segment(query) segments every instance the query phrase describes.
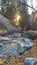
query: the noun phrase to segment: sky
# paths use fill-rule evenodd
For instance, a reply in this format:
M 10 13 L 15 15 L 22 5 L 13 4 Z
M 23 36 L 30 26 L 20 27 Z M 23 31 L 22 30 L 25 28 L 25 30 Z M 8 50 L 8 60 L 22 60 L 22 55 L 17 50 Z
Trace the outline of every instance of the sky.
M 37 0 L 32 0 L 32 2 L 31 4 L 31 0 L 27 0 L 27 4 L 31 6 L 32 6 L 33 3 L 33 9 L 34 7 L 37 11 Z M 28 8 L 28 13 L 31 14 L 32 13 L 32 9 L 30 8 Z

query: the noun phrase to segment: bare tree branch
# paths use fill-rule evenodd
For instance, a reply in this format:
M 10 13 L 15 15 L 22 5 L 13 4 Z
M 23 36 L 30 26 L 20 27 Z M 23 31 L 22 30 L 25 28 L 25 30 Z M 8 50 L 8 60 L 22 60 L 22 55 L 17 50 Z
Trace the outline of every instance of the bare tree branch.
M 19 1 L 20 4 L 24 6 L 25 6 L 32 8 L 36 13 L 37 11 L 35 8 L 34 8 L 30 6 L 25 2 L 23 3 Z

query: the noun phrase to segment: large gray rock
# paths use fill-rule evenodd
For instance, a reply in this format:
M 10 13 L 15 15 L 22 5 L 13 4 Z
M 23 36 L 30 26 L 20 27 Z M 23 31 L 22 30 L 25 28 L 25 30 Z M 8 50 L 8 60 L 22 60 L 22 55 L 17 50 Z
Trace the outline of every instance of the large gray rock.
M 28 64 L 33 65 L 37 62 L 37 58 L 26 58 L 24 61 L 23 65 L 30 65 Z
M 17 27 L 10 23 L 12 22 L 0 14 L 0 24 L 1 22 L 0 27 L 3 28 L 3 27 L 6 28 L 8 32 L 18 31 Z
M 26 31 L 21 35 L 24 37 L 28 37 L 32 39 L 36 39 L 37 37 L 37 29 L 36 31 L 34 30 L 28 30 L 30 31 Z
M 26 62 L 22 65 L 31 65 L 31 63 L 27 62 Z

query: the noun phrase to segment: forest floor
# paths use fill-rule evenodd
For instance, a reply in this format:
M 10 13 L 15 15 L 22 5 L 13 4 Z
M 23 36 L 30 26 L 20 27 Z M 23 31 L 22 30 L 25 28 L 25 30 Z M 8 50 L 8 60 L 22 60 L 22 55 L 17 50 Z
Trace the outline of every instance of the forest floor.
M 28 54 L 19 58 L 17 58 L 12 62 L 8 65 L 22 65 L 22 64 L 26 57 L 27 58 L 31 58 L 29 57 L 33 58 L 37 58 L 37 39 L 35 40 L 33 40 L 33 48 L 32 46 L 31 50 L 29 50 Z M 37 65 L 37 64 L 36 63 L 36 65 Z

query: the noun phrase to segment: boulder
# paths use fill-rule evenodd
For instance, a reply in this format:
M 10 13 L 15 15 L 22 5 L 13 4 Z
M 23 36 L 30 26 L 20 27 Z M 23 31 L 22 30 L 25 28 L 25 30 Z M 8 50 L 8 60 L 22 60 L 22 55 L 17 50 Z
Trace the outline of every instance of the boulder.
M 14 26 L 12 22 L 11 24 L 11 21 L 7 19 L 7 18 L 0 14 L 0 29 L 6 29 L 8 33 L 11 33 L 15 31 L 18 31 L 17 27 L 15 25 Z

